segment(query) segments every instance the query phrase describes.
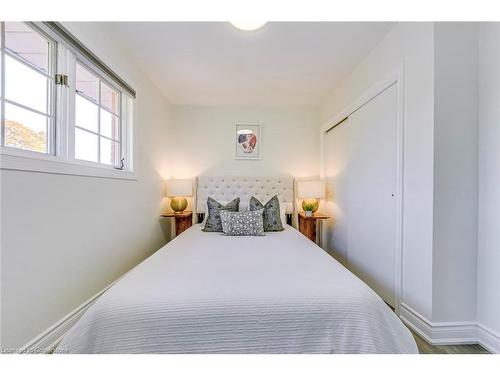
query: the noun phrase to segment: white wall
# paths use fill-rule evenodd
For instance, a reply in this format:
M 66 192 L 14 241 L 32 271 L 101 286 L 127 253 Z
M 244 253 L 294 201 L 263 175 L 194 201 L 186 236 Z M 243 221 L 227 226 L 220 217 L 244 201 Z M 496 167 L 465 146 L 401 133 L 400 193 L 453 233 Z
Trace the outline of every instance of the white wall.
M 372 86 L 389 74 L 398 69 L 404 61 L 404 124 L 405 128 L 404 143 L 404 212 L 403 223 L 404 227 L 403 264 L 403 302 L 427 318 L 432 317 L 432 252 L 433 230 L 433 173 L 434 139 L 434 36 L 432 23 L 401 23 L 391 30 L 385 38 L 363 61 L 353 72 L 337 85 L 321 107 L 321 121 L 324 125 L 329 119 L 338 114 Z
M 480 25 L 479 52 L 479 195 L 478 250 L 477 317 L 479 323 L 497 335 L 497 350 L 500 350 L 500 215 L 500 149 L 499 145 L 500 135 L 500 23 L 484 23 Z
M 134 86 L 137 91 L 136 109 L 137 119 L 136 126 L 138 159 L 137 163 L 138 181 L 132 181 L 1 170 L 1 185 L 2 265 L 1 272 L 1 346 L 6 348 L 22 346 L 74 309 L 83 302 L 163 245 L 169 229 L 163 226 L 158 217 L 163 201 L 163 179 L 168 177 L 168 166 L 170 107 L 159 92 L 129 60 L 110 36 L 102 23 L 65 25 L 100 57 Z
M 469 22 L 445 23 L 437 22 L 435 26 L 434 41 L 435 116 L 434 125 L 434 225 L 433 248 L 433 322 L 448 321 L 448 322 L 475 321 L 476 287 L 477 217 L 477 205 L 478 183 L 477 179 L 478 147 L 477 105 L 478 85 L 477 76 L 478 24 Z
M 280 108 L 253 108 L 194 106 L 175 106 L 173 112 L 173 116 L 169 146 L 171 157 L 171 175 L 177 178 L 190 178 L 203 174 L 226 175 L 291 175 L 297 177 L 317 176 L 319 172 L 319 141 L 317 135 L 317 113 L 314 109 Z M 235 125 L 239 122 L 262 123 L 261 160 L 235 160 Z

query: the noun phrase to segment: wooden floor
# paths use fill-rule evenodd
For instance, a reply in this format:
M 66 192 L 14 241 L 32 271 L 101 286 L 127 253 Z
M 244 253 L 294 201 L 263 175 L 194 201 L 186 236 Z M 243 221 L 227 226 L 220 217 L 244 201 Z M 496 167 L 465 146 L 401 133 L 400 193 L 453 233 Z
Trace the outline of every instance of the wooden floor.
M 417 344 L 420 354 L 488 354 L 490 353 L 479 345 L 475 344 L 469 345 L 443 345 L 435 346 L 428 343 L 410 328 L 413 335 Z

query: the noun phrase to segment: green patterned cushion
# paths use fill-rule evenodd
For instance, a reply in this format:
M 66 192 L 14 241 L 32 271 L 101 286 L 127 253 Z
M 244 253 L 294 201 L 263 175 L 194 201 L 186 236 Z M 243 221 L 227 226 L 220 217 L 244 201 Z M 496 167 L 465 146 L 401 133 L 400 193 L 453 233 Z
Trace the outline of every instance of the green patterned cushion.
M 268 201 L 264 206 L 259 200 L 252 196 L 250 200 L 249 207 L 249 211 L 255 211 L 260 209 L 264 209 L 263 214 L 264 227 L 264 231 L 283 231 L 284 229 L 281 219 L 280 214 L 280 207 L 279 200 L 277 195 L 276 195 Z
M 222 226 L 220 213 L 223 210 L 237 212 L 239 208 L 240 197 L 235 199 L 225 205 L 222 204 L 210 197 L 208 197 L 207 202 L 207 213 L 206 211 L 207 219 L 203 231 L 208 232 L 222 232 Z
M 221 211 L 220 213 L 222 224 L 224 234 L 230 236 L 264 236 L 263 215 L 263 209 L 254 211 L 236 212 L 232 212 L 225 210 Z

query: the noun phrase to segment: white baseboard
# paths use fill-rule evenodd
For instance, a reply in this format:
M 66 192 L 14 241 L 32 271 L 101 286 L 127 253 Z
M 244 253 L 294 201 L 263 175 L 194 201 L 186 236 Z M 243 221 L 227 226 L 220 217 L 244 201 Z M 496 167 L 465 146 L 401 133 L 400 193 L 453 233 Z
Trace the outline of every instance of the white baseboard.
M 500 335 L 485 327 L 475 322 L 444 322 L 434 323 L 430 321 L 405 304 L 401 304 L 400 309 L 400 318 L 426 341 L 433 345 L 449 345 L 472 344 L 479 344 L 492 353 L 500 353 Z
M 95 302 L 99 297 L 119 280 L 124 276 L 122 276 L 103 289 L 79 306 L 74 310 L 53 325 L 29 342 L 18 351 L 25 354 L 32 353 L 50 353 L 54 351 L 64 335 L 81 317 Z
M 21 348 L 19 352 L 22 353 L 51 353 L 59 343 L 63 336 L 81 317 L 94 302 L 97 298 L 82 305 L 52 326 Z
M 478 332 L 478 339 L 479 344 L 492 353 L 500 353 L 500 334 L 488 328 L 481 324 L 477 324 Z
M 476 322 L 457 322 L 435 323 L 431 322 L 411 308 L 404 304 L 401 304 L 400 311 L 400 318 L 428 342 L 434 345 L 457 344 L 468 344 L 477 342 Z

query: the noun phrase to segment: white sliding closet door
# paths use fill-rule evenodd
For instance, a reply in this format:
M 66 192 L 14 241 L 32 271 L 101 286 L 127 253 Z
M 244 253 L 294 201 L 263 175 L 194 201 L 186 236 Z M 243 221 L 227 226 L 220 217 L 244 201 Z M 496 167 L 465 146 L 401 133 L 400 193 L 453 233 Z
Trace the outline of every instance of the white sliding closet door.
M 324 228 L 327 249 L 333 250 L 335 258 L 348 267 L 348 251 L 349 247 L 348 224 L 348 210 L 347 203 L 349 195 L 349 178 L 353 131 L 349 123 L 349 119 L 346 120 L 331 130 L 325 135 L 324 144 L 325 149 L 324 154 L 325 160 L 324 160 L 327 190 L 327 202 L 328 210 L 333 219 L 326 222 Z
M 397 147 L 397 86 L 393 85 L 351 114 L 348 119 L 328 132 L 325 137 L 325 171 L 333 197 L 333 210 L 334 223 L 327 234 L 327 244 L 348 268 L 366 282 L 390 305 L 395 306 L 396 277 L 397 221 Z

